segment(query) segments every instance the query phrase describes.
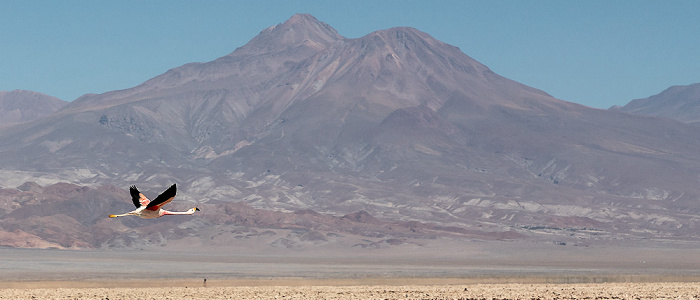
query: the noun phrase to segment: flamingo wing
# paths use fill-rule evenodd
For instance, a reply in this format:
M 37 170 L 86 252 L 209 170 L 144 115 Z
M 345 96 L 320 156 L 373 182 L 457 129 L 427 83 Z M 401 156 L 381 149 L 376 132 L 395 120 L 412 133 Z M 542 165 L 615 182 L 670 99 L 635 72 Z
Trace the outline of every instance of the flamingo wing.
M 151 210 L 157 210 L 164 205 L 172 201 L 176 194 L 176 184 L 174 184 L 166 190 L 155 198 L 155 199 L 148 204 L 147 205 L 146 209 Z
M 145 206 L 149 204 L 150 200 L 141 193 L 140 193 L 135 185 L 130 186 L 130 192 L 132 199 L 133 204 L 138 208 L 142 206 Z

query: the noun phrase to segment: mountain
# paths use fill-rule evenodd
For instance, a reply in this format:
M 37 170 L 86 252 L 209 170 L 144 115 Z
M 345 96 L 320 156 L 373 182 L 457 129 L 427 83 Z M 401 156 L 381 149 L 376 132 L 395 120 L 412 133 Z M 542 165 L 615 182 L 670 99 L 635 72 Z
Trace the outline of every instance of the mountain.
M 647 98 L 632 100 L 627 105 L 620 107 L 614 107 L 610 109 L 636 114 L 669 118 L 686 123 L 696 124 L 700 122 L 700 83 L 682 86 L 673 86 L 656 95 Z
M 15 90 L 13 91 L 0 91 L 0 125 L 31 121 L 48 115 L 58 110 L 68 103 L 57 98 L 40 93 L 22 90 Z
M 44 187 L 61 182 L 93 187 L 138 185 L 145 190 L 157 190 L 176 182 L 179 187 L 178 201 L 184 205 L 223 207 L 242 205 L 284 221 L 296 212 L 305 212 L 298 228 L 342 235 L 348 225 L 336 220 L 344 216 L 357 220 L 380 220 L 361 232 L 377 237 L 403 238 L 380 230 L 400 224 L 421 224 L 423 235 L 410 238 L 482 239 L 486 236 L 519 240 L 552 241 L 581 245 L 628 240 L 676 241 L 697 238 L 698 197 L 697 172 L 700 168 L 700 133 L 696 127 L 669 120 L 594 109 L 556 99 L 542 91 L 504 78 L 457 49 L 413 28 L 391 28 L 354 39 L 342 38 L 333 28 L 309 15 L 299 14 L 278 25 L 270 27 L 233 52 L 210 62 L 187 64 L 170 70 L 135 87 L 96 95 L 84 95 L 54 114 L 26 124 L 0 129 L 0 176 L 3 188 L 13 189 L 29 181 Z M 215 233 L 236 230 L 225 214 L 187 223 L 188 230 L 209 232 L 197 242 L 209 246 Z M 259 232 L 286 226 L 256 221 L 245 229 Z M 330 219 L 323 226 L 302 222 L 316 213 Z M 131 247 L 128 242 L 108 243 L 102 240 L 91 247 Z M 136 220 L 99 220 L 129 227 Z M 10 230 L 0 222 L 6 232 L 25 231 L 18 225 Z M 18 220 L 14 209 L 2 217 Z M 123 192 L 123 209 L 129 209 L 128 196 Z M 77 218 L 78 225 L 95 220 Z M 163 241 L 184 236 L 162 236 Z M 52 217 L 38 219 L 48 223 Z M 448 232 L 467 232 L 457 236 Z

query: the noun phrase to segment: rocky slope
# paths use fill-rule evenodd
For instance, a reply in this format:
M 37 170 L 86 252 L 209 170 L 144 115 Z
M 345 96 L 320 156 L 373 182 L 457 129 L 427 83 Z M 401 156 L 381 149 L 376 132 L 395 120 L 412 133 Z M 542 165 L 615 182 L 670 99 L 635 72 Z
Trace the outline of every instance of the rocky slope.
M 108 248 L 131 248 L 187 244 L 193 245 L 225 248 L 239 245 L 243 241 L 264 248 L 289 248 L 294 249 L 332 245 L 347 248 L 379 248 L 409 244 L 419 245 L 422 241 L 439 237 L 472 238 L 491 240 L 521 238 L 520 234 L 509 232 L 504 233 L 473 230 L 430 223 L 379 220 L 364 210 L 342 216 L 322 214 L 309 209 L 292 212 L 281 212 L 254 208 L 244 203 L 207 203 L 199 205 L 201 211 L 192 216 L 174 216 L 153 220 L 142 220 L 135 217 L 106 218 L 107 214 L 124 212 L 132 210 L 127 191 L 111 186 L 92 188 L 65 183 L 58 183 L 44 187 L 32 182 L 28 182 L 14 189 L 0 189 L 0 246 L 27 248 L 85 249 Z M 186 210 L 184 203 L 173 203 L 171 210 Z
M 696 124 L 700 122 L 700 83 L 681 86 L 673 86 L 656 95 L 651 96 L 647 98 L 633 100 L 626 105 L 621 107 L 614 107 L 610 109 L 620 111 L 636 114 L 668 118 L 680 121 L 685 123 Z
M 4 125 L 31 121 L 48 115 L 60 109 L 69 103 L 57 98 L 40 93 L 22 90 L 15 90 L 13 91 L 0 91 L 0 125 Z

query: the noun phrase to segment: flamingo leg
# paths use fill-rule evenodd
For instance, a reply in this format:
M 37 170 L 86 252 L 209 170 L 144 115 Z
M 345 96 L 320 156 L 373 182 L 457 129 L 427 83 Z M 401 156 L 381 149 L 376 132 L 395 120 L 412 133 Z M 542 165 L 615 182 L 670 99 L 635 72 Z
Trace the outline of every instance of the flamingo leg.
M 201 211 L 196 207 L 195 207 L 183 212 L 175 212 L 164 210 L 163 211 L 162 215 L 190 215 L 194 214 L 195 211 Z

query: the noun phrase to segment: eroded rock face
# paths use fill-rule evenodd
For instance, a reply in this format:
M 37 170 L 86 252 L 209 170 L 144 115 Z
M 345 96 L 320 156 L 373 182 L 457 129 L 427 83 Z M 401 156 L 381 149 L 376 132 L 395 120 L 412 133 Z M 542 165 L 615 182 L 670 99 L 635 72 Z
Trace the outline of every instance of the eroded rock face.
M 363 245 L 370 245 L 375 248 L 394 246 L 437 237 L 476 238 L 491 240 L 523 238 L 519 235 L 472 230 L 456 227 L 446 227 L 430 223 L 381 220 L 364 211 L 341 216 L 319 213 L 309 209 L 292 212 L 284 212 L 254 208 L 244 203 L 238 203 L 196 204 L 202 210 L 195 215 L 184 217 L 166 217 L 153 220 L 143 220 L 135 217 L 118 219 L 106 218 L 110 213 L 133 210 L 128 192 L 112 186 L 92 188 L 65 183 L 59 183 L 43 187 L 33 183 L 25 183 L 18 189 L 0 189 L 0 202 L 5 209 L 0 216 L 0 245 L 9 247 L 75 249 L 161 247 L 180 243 L 186 240 L 204 246 L 228 247 L 246 241 L 261 247 L 300 249 L 328 246 L 347 248 Z M 187 202 L 171 204 L 175 209 L 185 207 Z

